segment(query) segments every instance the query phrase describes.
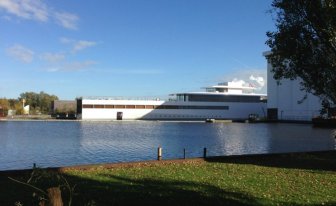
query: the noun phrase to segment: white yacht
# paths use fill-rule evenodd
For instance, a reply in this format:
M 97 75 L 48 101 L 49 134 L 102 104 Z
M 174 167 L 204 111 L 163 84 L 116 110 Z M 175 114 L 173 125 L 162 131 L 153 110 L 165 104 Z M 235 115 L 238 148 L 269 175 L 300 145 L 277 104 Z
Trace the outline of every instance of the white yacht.
M 191 92 L 171 94 L 170 100 L 150 99 L 129 99 L 105 97 L 82 97 L 77 100 L 77 118 L 84 120 L 172 120 L 195 120 L 218 119 L 243 120 L 248 119 L 249 115 L 252 114 L 262 117 L 266 116 L 266 100 L 267 98 L 265 94 L 254 94 L 255 87 L 249 86 L 244 86 L 240 83 L 234 82 L 226 82 L 210 87 L 206 87 L 204 92 Z

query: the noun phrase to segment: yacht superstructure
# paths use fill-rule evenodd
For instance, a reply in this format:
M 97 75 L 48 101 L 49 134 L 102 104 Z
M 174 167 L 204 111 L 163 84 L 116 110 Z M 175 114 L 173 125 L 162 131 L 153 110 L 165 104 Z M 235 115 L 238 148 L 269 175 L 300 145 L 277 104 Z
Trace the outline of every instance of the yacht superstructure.
M 256 114 L 260 116 L 266 116 L 266 94 L 254 94 L 255 87 L 249 86 L 244 86 L 240 83 L 232 82 L 226 82 L 213 86 L 204 88 L 205 92 L 191 92 L 170 94 L 171 98 L 167 101 L 158 99 L 149 99 L 145 100 L 137 99 L 126 99 L 103 97 L 83 97 L 77 100 L 78 118 L 85 120 L 134 120 L 138 119 L 147 120 L 194 120 L 217 119 L 225 119 L 240 120 L 247 119 L 250 114 Z

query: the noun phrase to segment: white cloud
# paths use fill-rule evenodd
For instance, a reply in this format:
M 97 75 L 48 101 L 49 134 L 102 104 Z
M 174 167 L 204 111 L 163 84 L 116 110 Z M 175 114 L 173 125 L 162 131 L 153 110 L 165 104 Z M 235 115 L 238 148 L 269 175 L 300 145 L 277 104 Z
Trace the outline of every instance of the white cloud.
M 114 74 L 121 74 L 138 75 L 150 75 L 163 74 L 164 72 L 164 71 L 157 69 L 134 69 L 130 70 L 124 69 L 112 69 L 110 70 L 101 70 L 99 71 L 104 72 Z M 96 70 L 98 71 L 100 70 Z
M 250 80 L 256 82 L 258 85 L 258 87 L 264 87 L 265 83 L 264 77 L 260 76 L 256 76 L 256 77 L 252 75 L 249 77 Z
M 231 82 L 235 83 L 231 86 L 242 86 L 247 84 L 245 81 L 240 79 L 234 78 Z
M 78 41 L 74 44 L 73 48 L 73 52 L 76 52 L 84 49 L 90 47 L 94 46 L 98 43 L 90 41 L 85 41 L 81 40 L 79 41 Z
M 267 70 L 265 69 L 242 69 L 237 71 L 230 74 L 226 74 L 224 77 L 220 78 L 219 79 L 220 82 L 224 82 L 229 81 L 239 82 L 246 86 L 251 85 L 255 87 L 256 91 L 260 92 L 261 93 L 266 93 L 267 91 Z
M 48 72 L 58 72 L 62 71 L 65 72 L 69 72 L 82 71 L 87 69 L 91 66 L 96 64 L 96 62 L 95 61 L 87 60 L 88 61 L 76 62 L 69 62 L 59 66 L 54 66 L 47 69 Z
M 67 12 L 62 12 L 56 11 L 50 8 L 41 0 L 0 0 L 0 11 L 3 10 L 10 14 L 24 19 L 40 21 L 41 22 L 47 22 L 51 19 L 54 19 L 56 23 L 67 29 L 77 29 L 77 25 L 79 18 L 77 15 Z
M 61 43 L 65 44 L 69 44 L 73 42 L 74 42 L 74 40 L 63 37 L 61 37 L 60 40 Z
M 23 45 L 16 44 L 11 47 L 7 48 L 7 54 L 8 54 L 12 57 L 25 63 L 29 63 L 32 62 L 34 54 L 35 53 L 31 50 L 22 46 Z
M 56 63 L 61 61 L 65 59 L 65 55 L 61 53 L 44 53 L 39 57 L 42 59 L 50 63 Z
M 58 24 L 68 29 L 76 30 L 77 29 L 77 25 L 79 18 L 77 15 L 71 13 L 65 12 L 55 12 L 54 14 L 55 20 Z
M 72 46 L 72 52 L 75 53 L 77 52 L 93 46 L 97 45 L 97 42 L 92 41 L 80 40 L 76 40 L 70 39 L 63 37 L 61 39 L 60 37 L 60 42 L 64 44 L 68 44 Z
M 48 21 L 49 16 L 47 7 L 42 1 L 38 0 L 1 0 L 0 3 L 0 8 L 2 8 L 12 15 L 15 15 L 21 18 L 28 19 L 33 19 L 39 21 L 45 22 Z

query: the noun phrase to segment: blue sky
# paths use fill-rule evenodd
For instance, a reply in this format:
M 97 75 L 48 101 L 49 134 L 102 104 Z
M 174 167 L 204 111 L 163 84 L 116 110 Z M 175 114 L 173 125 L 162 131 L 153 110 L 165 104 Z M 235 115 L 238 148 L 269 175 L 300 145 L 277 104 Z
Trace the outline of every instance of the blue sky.
M 0 97 L 17 98 L 20 93 L 28 91 L 38 92 L 42 91 L 56 95 L 61 99 L 73 99 L 80 96 L 163 96 L 176 92 L 200 91 L 200 87 L 216 84 L 221 81 L 242 80 L 250 82 L 265 92 L 266 62 L 261 53 L 269 49 L 265 44 L 267 31 L 274 30 L 274 23 L 271 16 L 267 11 L 271 8 L 271 0 L 106 0 L 87 0 L 83 1 L 69 0 L 0 0 L 0 70 L 1 74 Z

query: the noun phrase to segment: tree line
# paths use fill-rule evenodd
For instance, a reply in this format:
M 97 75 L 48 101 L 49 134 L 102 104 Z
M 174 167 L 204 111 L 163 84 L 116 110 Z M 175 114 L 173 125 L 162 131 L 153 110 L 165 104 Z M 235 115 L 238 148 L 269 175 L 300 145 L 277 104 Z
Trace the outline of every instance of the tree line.
M 6 116 L 8 112 L 8 110 L 16 110 L 16 114 L 23 114 L 23 101 L 25 101 L 25 105 L 29 105 L 30 107 L 30 114 L 50 114 L 51 112 L 51 104 L 54 100 L 58 100 L 58 97 L 55 95 L 49 94 L 42 91 L 39 93 L 31 92 L 27 92 L 21 93 L 19 97 L 16 99 L 11 99 L 1 98 L 0 101 L 0 105 L 2 108 Z

